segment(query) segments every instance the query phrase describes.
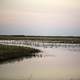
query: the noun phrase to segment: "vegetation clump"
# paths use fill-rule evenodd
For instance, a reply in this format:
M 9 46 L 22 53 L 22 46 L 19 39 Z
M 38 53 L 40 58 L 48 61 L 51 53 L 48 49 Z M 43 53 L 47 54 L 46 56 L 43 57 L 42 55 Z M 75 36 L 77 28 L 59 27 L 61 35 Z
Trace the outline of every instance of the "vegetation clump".
M 24 47 L 16 46 L 4 45 L 0 45 L 0 63 L 5 61 L 10 60 L 16 59 L 24 57 L 28 58 L 31 57 L 36 56 L 36 53 L 40 52 L 40 50 L 28 47 Z

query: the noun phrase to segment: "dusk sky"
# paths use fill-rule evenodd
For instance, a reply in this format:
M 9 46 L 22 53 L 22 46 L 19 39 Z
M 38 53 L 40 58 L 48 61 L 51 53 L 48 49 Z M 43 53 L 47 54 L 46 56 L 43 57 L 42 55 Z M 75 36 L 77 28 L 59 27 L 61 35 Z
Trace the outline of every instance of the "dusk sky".
M 0 35 L 4 35 L 6 34 L 11 35 L 9 34 L 17 35 L 15 34 L 20 35 L 44 35 L 51 36 L 49 35 L 54 36 L 56 35 L 61 36 L 65 35 L 68 36 L 80 36 L 80 0 L 0 0 Z

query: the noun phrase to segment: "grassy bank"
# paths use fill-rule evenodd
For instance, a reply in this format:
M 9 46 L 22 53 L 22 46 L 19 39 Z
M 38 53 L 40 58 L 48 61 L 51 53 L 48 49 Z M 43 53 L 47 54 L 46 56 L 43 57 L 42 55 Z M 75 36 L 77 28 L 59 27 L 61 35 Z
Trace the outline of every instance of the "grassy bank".
M 63 43 L 78 43 L 76 44 L 80 43 L 80 36 L 31 36 L 17 35 L 0 35 L 0 40 L 36 40 L 45 41 L 52 42 L 53 41 Z
M 36 53 L 40 52 L 40 50 L 27 47 L 23 47 L 15 46 L 4 45 L 0 45 L 0 63 L 11 60 L 22 58 L 26 57 L 27 58 L 31 57 L 36 56 Z

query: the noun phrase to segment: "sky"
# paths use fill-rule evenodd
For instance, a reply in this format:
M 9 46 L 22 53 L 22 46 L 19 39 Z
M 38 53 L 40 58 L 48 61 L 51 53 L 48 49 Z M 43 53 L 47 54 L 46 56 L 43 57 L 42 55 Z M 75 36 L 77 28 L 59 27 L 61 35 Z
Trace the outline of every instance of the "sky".
M 0 0 L 0 35 L 31 35 L 52 36 L 80 36 L 80 0 Z

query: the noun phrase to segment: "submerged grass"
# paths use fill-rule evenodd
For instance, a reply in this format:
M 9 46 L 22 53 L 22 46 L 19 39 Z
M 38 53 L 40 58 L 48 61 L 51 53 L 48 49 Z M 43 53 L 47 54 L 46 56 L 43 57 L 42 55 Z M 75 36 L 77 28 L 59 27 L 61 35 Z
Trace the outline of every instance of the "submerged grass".
M 32 57 L 37 55 L 35 53 L 41 52 L 40 51 L 40 50 L 28 47 L 24 47 L 16 46 L 4 45 L 0 45 L 0 63 L 2 63 L 6 61 L 20 58 L 26 57 L 27 58 Z

